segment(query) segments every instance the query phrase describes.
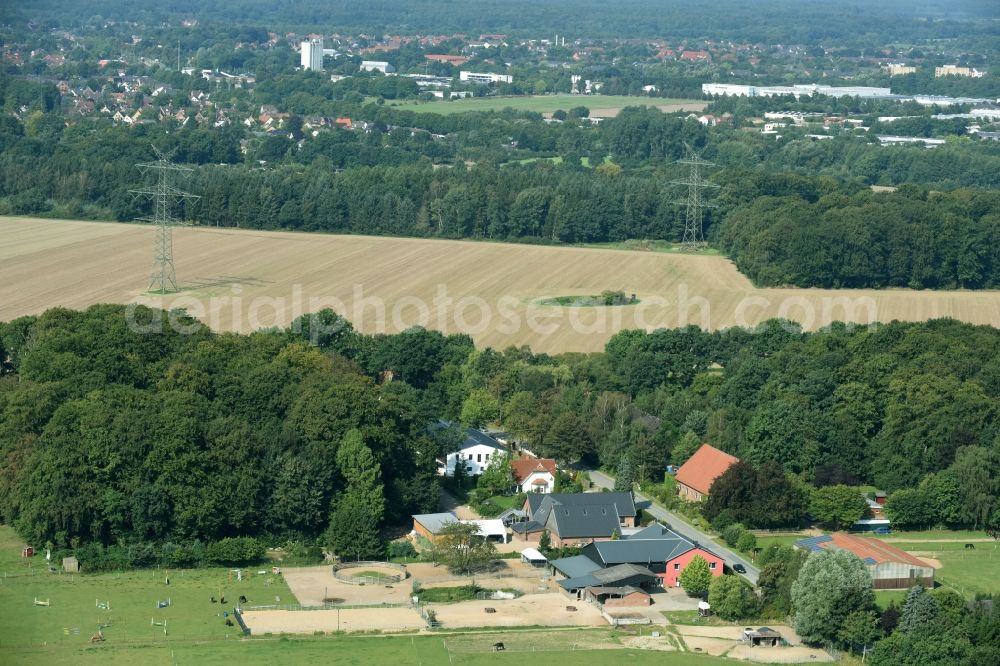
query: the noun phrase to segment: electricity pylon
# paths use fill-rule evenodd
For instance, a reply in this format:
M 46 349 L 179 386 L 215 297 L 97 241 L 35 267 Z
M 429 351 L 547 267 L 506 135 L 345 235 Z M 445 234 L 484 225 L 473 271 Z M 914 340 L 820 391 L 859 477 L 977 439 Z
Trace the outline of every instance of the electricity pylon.
M 158 150 L 154 147 L 158 160 L 135 165 L 144 175 L 153 170 L 158 172 L 156 183 L 151 187 L 142 189 L 130 190 L 134 195 L 148 197 L 153 203 L 153 216 L 136 219 L 154 223 L 156 227 L 154 246 L 154 267 L 151 274 L 149 292 L 163 294 L 178 292 L 172 249 L 172 226 L 188 226 L 184 221 L 172 216 L 171 211 L 172 204 L 179 203 L 185 199 L 197 199 L 201 197 L 175 189 L 170 183 L 171 174 L 190 172 L 194 169 L 173 164 Z
M 703 159 L 691 147 L 687 145 L 688 157 L 675 163 L 690 165 L 690 172 L 688 180 L 672 180 L 670 184 L 687 186 L 688 190 L 687 198 L 683 200 L 677 200 L 673 203 L 686 205 L 686 215 L 684 232 L 682 239 L 682 246 L 688 250 L 696 250 L 702 248 L 706 245 L 703 226 L 703 213 L 705 208 L 715 207 L 715 204 L 705 201 L 702 195 L 702 190 L 708 188 L 719 188 L 719 186 L 704 179 L 701 173 L 701 168 L 715 166 L 715 164 Z

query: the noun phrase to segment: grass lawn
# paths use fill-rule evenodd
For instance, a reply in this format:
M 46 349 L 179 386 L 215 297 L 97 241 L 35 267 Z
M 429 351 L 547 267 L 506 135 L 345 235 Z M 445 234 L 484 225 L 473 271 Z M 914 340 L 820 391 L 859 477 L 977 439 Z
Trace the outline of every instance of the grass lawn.
M 73 650 L 90 644 L 90 638 L 101 624 L 111 623 L 103 632 L 108 644 L 139 641 L 151 644 L 190 640 L 236 639 L 240 628 L 226 626 L 222 614 L 233 609 L 240 595 L 245 595 L 250 603 L 268 603 L 295 604 L 296 600 L 280 575 L 270 575 L 270 566 L 266 575 L 255 574 L 266 567 L 243 569 L 243 581 L 236 581 L 227 569 L 216 568 L 181 570 L 137 570 L 118 573 L 91 574 L 47 573 L 44 554 L 32 558 L 31 566 L 20 558 L 21 543 L 10 527 L 0 526 L 0 628 L 0 664 L 6 661 L 4 654 L 8 648 L 47 646 Z M 211 596 L 227 598 L 226 606 L 209 601 Z M 96 601 L 111 603 L 109 612 L 96 607 Z M 51 601 L 48 607 L 35 606 L 32 601 L 36 599 Z M 169 608 L 157 609 L 157 601 L 171 601 Z M 161 626 L 152 626 L 151 621 L 166 622 L 167 636 Z M 169 574 L 170 586 L 164 583 Z
M 729 626 L 743 623 L 735 623 L 724 620 L 714 615 L 706 617 L 700 616 L 698 610 L 681 610 L 679 611 L 663 611 L 662 613 L 672 624 L 700 626 Z
M 974 550 L 965 550 L 963 542 L 926 542 L 916 541 L 895 543 L 893 545 L 921 557 L 933 558 L 941 561 L 942 567 L 935 571 L 935 579 L 939 584 L 951 586 L 964 595 L 972 595 L 978 592 L 1000 594 L 1000 550 L 990 543 L 977 543 Z
M 792 535 L 790 536 L 757 536 L 757 547 L 762 549 L 773 544 L 778 544 L 790 546 L 793 546 L 795 542 L 808 537 L 801 535 Z
M 476 599 L 479 593 L 490 594 L 498 590 L 481 588 L 474 585 L 462 585 L 464 586 L 438 587 L 425 588 L 415 593 L 422 603 L 448 603 L 472 600 Z M 498 591 L 513 593 L 516 597 L 522 595 L 519 591 L 507 587 Z
M 706 104 L 703 100 L 677 99 L 631 96 L 592 95 L 533 95 L 535 96 L 484 97 L 426 102 L 409 101 L 396 104 L 386 103 L 398 109 L 445 114 L 451 114 L 469 111 L 498 111 L 506 108 L 543 113 L 564 110 L 579 106 L 585 106 L 590 109 L 622 108 L 628 106 L 654 106 L 678 104 Z
M 937 530 L 903 531 L 892 530 L 889 535 L 880 535 L 865 533 L 858 534 L 858 536 L 870 536 L 882 539 L 891 543 L 899 541 L 944 540 L 951 540 L 964 543 L 972 539 L 986 539 L 990 537 L 983 531 L 965 530 Z
M 145 666 L 184 664 L 230 665 L 237 662 L 241 666 L 320 663 L 330 661 L 351 666 L 361 666 L 369 664 L 418 665 L 457 664 L 471 666 L 502 663 L 513 666 L 525 663 L 525 653 L 537 651 L 543 660 L 586 666 L 603 666 L 611 661 L 626 658 L 628 663 L 638 666 L 722 666 L 733 661 L 704 655 L 632 649 L 608 650 L 572 650 L 547 645 L 546 638 L 553 636 L 553 632 L 517 634 L 506 632 L 495 636 L 506 644 L 507 652 L 495 653 L 488 646 L 472 651 L 448 650 L 448 636 L 425 636 L 302 638 L 280 638 L 150 646 L 103 645 L 94 647 L 61 649 L 56 647 L 13 650 L 1 653 L 5 664 L 69 663 L 114 666 L 141 663 Z M 604 632 L 603 640 L 619 642 Z
M 875 601 L 880 610 L 885 610 L 891 602 L 895 601 L 897 606 L 900 608 L 908 593 L 908 590 L 877 590 L 875 593 Z

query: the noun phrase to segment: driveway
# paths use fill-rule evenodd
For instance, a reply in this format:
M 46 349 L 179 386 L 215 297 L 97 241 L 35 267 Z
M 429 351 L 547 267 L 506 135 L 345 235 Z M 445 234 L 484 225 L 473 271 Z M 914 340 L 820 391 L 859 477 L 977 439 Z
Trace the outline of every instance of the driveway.
M 645 504 L 642 508 L 659 521 L 665 523 L 668 527 L 687 539 L 704 544 L 715 553 L 723 558 L 726 564 L 731 567 L 737 563 L 742 564 L 746 569 L 747 573 L 742 575 L 753 584 L 757 584 L 759 572 L 745 557 L 729 549 L 715 541 L 713 537 L 687 522 L 684 518 L 659 506 L 638 492 L 633 493 L 637 504 Z M 589 474 L 594 485 L 600 488 L 614 488 L 614 479 L 606 474 L 592 469 Z

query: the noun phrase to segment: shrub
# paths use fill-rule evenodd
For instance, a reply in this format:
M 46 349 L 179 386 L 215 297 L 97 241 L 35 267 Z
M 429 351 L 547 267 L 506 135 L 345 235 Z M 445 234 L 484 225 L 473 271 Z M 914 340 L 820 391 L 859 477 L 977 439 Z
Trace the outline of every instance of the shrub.
M 746 553 L 751 553 L 756 547 L 757 542 L 754 534 L 748 531 L 744 531 L 737 540 L 736 547 L 739 550 Z
M 389 543 L 387 549 L 388 556 L 391 558 L 409 558 L 416 557 L 417 553 L 412 543 L 408 540 L 401 540 L 399 541 L 394 541 Z
M 733 513 L 728 509 L 724 509 L 711 521 L 711 525 L 714 530 L 721 533 L 728 527 L 737 522 Z
M 245 564 L 255 562 L 261 559 L 265 552 L 265 547 L 261 542 L 252 537 L 228 537 L 210 544 L 206 549 L 207 558 L 214 563 L 229 565 L 230 564 Z
M 193 566 L 199 563 L 199 559 L 191 546 L 168 542 L 163 544 L 161 551 L 161 562 L 170 566 L 177 568 L 185 568 Z
M 734 523 L 725 528 L 722 532 L 722 537 L 728 546 L 732 547 L 736 547 L 739 540 L 745 532 L 745 528 L 739 523 Z

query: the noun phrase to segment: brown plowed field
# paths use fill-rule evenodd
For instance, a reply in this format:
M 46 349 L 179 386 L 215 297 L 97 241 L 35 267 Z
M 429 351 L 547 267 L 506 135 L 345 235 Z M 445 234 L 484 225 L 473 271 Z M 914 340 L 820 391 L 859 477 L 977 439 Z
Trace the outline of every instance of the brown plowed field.
M 139 225 L 1 217 L 0 228 L 0 321 L 58 306 L 81 309 L 93 304 L 139 302 L 165 308 L 182 307 L 218 330 L 248 331 L 267 326 L 288 326 L 296 315 L 332 305 L 365 332 L 398 332 L 416 324 L 449 332 L 469 332 L 480 346 L 529 345 L 538 352 L 596 351 L 619 329 L 673 327 L 692 323 L 710 329 L 752 324 L 778 316 L 798 321 L 811 330 L 835 320 L 855 321 L 921 320 L 948 316 L 974 323 L 1000 325 L 1000 292 L 945 292 L 888 290 L 757 289 L 724 257 L 617 250 L 420 239 L 347 236 L 207 228 L 182 228 L 174 231 L 175 266 L 182 293 L 164 297 L 147 295 L 153 250 L 153 228 Z M 637 294 L 641 302 L 632 306 L 571 308 L 537 305 L 540 297 L 597 294 L 609 288 Z

